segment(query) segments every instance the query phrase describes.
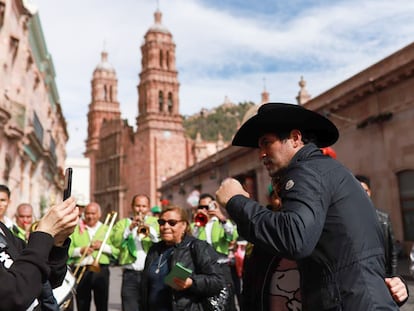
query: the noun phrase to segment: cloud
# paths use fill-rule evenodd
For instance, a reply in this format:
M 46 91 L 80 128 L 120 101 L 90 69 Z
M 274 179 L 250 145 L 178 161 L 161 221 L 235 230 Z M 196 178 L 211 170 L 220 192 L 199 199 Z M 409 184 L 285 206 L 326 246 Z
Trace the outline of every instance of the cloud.
M 293 0 L 281 3 L 271 0 L 254 1 L 232 0 L 215 1 L 209 0 L 161 0 L 162 22 L 170 31 L 176 44 L 176 62 L 179 73 L 180 89 L 180 112 L 185 115 L 196 113 L 202 108 L 210 108 L 221 104 L 227 95 L 232 102 L 254 101 L 259 102 L 265 79 L 271 100 L 294 102 L 299 89 L 298 82 L 302 75 L 306 81 L 309 93 L 316 96 L 369 66 L 412 42 L 412 30 L 414 26 L 414 1 L 398 0 L 353 0 L 349 1 Z M 101 51 L 105 48 L 109 54 L 109 61 L 116 69 L 118 80 L 118 98 L 121 104 L 122 115 L 134 127 L 138 108 L 137 88 L 141 66 L 141 46 L 145 34 L 154 22 L 155 1 L 126 0 L 115 2 L 107 0 L 69 1 L 35 0 L 34 3 L 38 6 L 46 42 L 54 62 L 57 75 L 56 79 L 64 114 L 67 120 L 70 137 L 67 153 L 71 156 L 81 155 L 84 150 L 87 131 L 87 112 L 91 97 L 90 83 L 95 66 L 99 63 Z

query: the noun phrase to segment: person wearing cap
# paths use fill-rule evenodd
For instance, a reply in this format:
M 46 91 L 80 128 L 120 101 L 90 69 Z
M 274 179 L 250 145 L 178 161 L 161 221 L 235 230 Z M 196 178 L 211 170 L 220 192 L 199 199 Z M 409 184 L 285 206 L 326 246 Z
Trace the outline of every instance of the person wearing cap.
M 231 178 L 225 179 L 216 192 L 217 201 L 224 206 L 232 219 L 236 222 L 240 235 L 251 242 L 268 248 L 269 252 L 297 261 L 301 279 L 302 310 L 341 310 L 345 311 L 388 310 L 399 310 L 398 306 L 389 291 L 385 280 L 385 259 L 381 229 L 377 220 L 374 206 L 352 173 L 340 163 L 332 158 L 324 155 L 320 149 L 334 144 L 339 136 L 338 129 L 331 121 L 319 114 L 298 105 L 279 103 L 268 103 L 261 106 L 256 114 L 244 123 L 235 135 L 232 144 L 238 146 L 258 148 L 261 161 L 268 171 L 274 185 L 278 185 L 279 195 L 282 202 L 282 211 L 269 211 L 250 198 L 239 182 Z
M 153 206 L 151 209 L 152 216 L 153 216 L 157 218 L 158 218 L 162 210 L 161 207 L 157 206 Z

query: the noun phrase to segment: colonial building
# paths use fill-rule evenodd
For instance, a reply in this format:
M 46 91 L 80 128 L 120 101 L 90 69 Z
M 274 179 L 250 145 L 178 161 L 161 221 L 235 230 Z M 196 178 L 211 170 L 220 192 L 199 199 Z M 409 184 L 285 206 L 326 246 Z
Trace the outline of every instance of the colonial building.
M 35 216 L 40 216 L 46 208 L 56 201 L 62 199 L 64 162 L 66 157 L 65 146 L 68 139 L 66 124 L 61 108 L 59 96 L 55 82 L 55 73 L 53 63 L 45 42 L 39 18 L 35 8 L 28 5 L 28 1 L 16 0 L 0 0 L 0 143 L 0 183 L 8 186 L 11 191 L 12 206 L 9 207 L 8 215 L 13 217 L 16 206 L 20 203 L 27 202 L 33 204 Z
M 355 174 L 362 174 L 370 176 L 374 203 L 377 207 L 390 213 L 396 239 L 405 242 L 406 248 L 410 245 L 409 241 L 414 241 L 414 136 L 412 128 L 414 117 L 414 44 L 411 44 L 316 97 L 312 99 L 306 90 L 306 84 L 303 79 L 299 82 L 300 91 L 297 97 L 298 104 L 327 116 L 339 128 L 340 138 L 333 147 L 337 154 L 337 159 L 343 163 Z M 266 193 L 270 180 L 266 171 L 258 160 L 257 150 L 246 148 L 230 146 L 194 165 L 165 180 L 160 190 L 162 195 L 177 204 L 187 205 L 188 196 L 194 189 L 214 194 L 222 180 L 227 177 L 237 177 L 246 187 L 252 196 L 261 202 L 266 203 Z M 255 113 L 253 108 L 249 116 Z
M 206 154 L 206 146 L 198 140 L 196 144 L 185 135 L 182 117 L 179 110 L 179 84 L 175 53 L 175 44 L 171 33 L 161 22 L 161 12 L 157 10 L 154 15 L 155 21 L 146 33 L 141 47 L 142 57 L 138 88 L 138 115 L 136 119 L 136 132 L 121 116 L 120 107 L 117 98 L 117 87 L 118 83 L 115 68 L 109 63 L 107 51 L 102 53 L 101 60 L 94 71 L 92 81 L 92 96 L 88 114 L 88 133 L 85 156 L 90 159 L 91 177 L 91 199 L 99 202 L 105 211 L 118 210 L 121 218 L 129 214 L 132 196 L 142 192 L 150 197 L 153 206 L 159 203 L 160 195 L 157 191 L 163 181 L 194 164 L 197 157 L 210 155 L 215 149 Z M 216 148 L 223 148 L 224 143 L 219 143 Z

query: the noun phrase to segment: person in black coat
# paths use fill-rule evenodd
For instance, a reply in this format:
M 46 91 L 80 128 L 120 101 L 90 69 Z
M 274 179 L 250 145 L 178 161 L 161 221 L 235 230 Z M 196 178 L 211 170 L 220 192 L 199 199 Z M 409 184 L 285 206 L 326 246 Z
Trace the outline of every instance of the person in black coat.
M 1 221 L 0 224 L 0 281 L 3 285 L 0 288 L 0 311 L 38 310 L 39 307 L 37 298 L 41 295 L 42 285 L 48 278 L 53 288 L 61 285 L 67 270 L 66 262 L 68 258 L 68 249 L 70 242 L 68 237 L 75 227 L 78 219 L 78 213 L 74 198 L 70 198 L 60 204 L 53 206 L 39 222 L 36 229 L 30 235 L 27 245 L 20 239 L 13 234 Z
M 320 148 L 329 146 L 335 143 L 339 136 L 339 132 L 333 123 L 321 115 L 297 105 L 277 103 L 267 103 L 260 107 L 257 114 L 249 119 L 240 127 L 233 140 L 232 145 L 258 148 L 262 162 L 268 171 L 273 183 L 280 187 L 279 195 L 282 201 L 282 211 L 269 211 L 250 198 L 237 180 L 229 178 L 223 181 L 216 193 L 217 201 L 226 208 L 231 218 L 236 222 L 240 234 L 248 241 L 266 248 L 276 255 L 296 260 L 300 272 L 301 288 L 302 310 L 335 310 L 350 311 L 383 310 L 399 310 L 398 305 L 394 302 L 385 282 L 385 261 L 382 232 L 373 205 L 352 173 L 339 162 L 322 154 Z
M 190 226 L 187 217 L 187 212 L 179 206 L 169 206 L 162 211 L 158 220 L 160 227 L 160 236 L 162 241 L 151 246 L 146 258 L 142 284 L 142 311 L 161 311 L 183 310 L 192 311 L 203 310 L 202 305 L 203 299 L 218 294 L 225 284 L 223 272 L 218 261 L 219 256 L 207 242 L 196 239 L 190 235 Z M 184 267 L 192 271 L 190 276 L 185 279 L 174 278 L 172 286 L 165 284 L 164 279 L 176 263 L 180 263 Z

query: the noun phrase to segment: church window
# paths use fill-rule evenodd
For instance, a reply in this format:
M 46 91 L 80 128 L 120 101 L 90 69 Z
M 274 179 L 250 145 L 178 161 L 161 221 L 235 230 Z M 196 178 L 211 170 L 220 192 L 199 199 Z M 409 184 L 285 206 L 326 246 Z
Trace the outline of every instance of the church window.
M 170 59 L 169 51 L 167 51 L 166 54 L 166 61 L 167 69 L 170 69 L 170 61 L 169 63 Z
M 1 29 L 4 23 L 5 9 L 5 3 L 2 1 L 0 1 L 0 29 Z
M 112 103 L 113 99 L 113 89 L 111 84 L 109 87 L 109 101 L 111 101 Z
M 33 60 L 31 56 L 29 56 L 27 57 L 26 66 L 26 71 L 29 71 L 33 63 Z
M 168 112 L 171 113 L 173 112 L 173 99 L 171 91 L 168 95 Z
M 398 183 L 399 183 L 400 205 L 403 223 L 404 233 L 404 240 L 414 240 L 414 170 L 406 170 L 401 172 L 397 173 Z
M 10 52 L 12 56 L 12 62 L 14 63 L 15 60 L 17 56 L 18 48 L 19 44 L 19 40 L 16 38 L 11 36 L 10 38 L 9 47 Z
M 108 92 L 107 85 L 104 85 L 104 101 L 108 101 Z
M 163 112 L 164 108 L 163 110 L 164 106 L 163 97 L 163 92 L 161 91 L 159 91 L 159 112 Z
M 163 66 L 163 52 L 164 51 L 160 50 L 159 60 L 159 64 L 162 69 Z

